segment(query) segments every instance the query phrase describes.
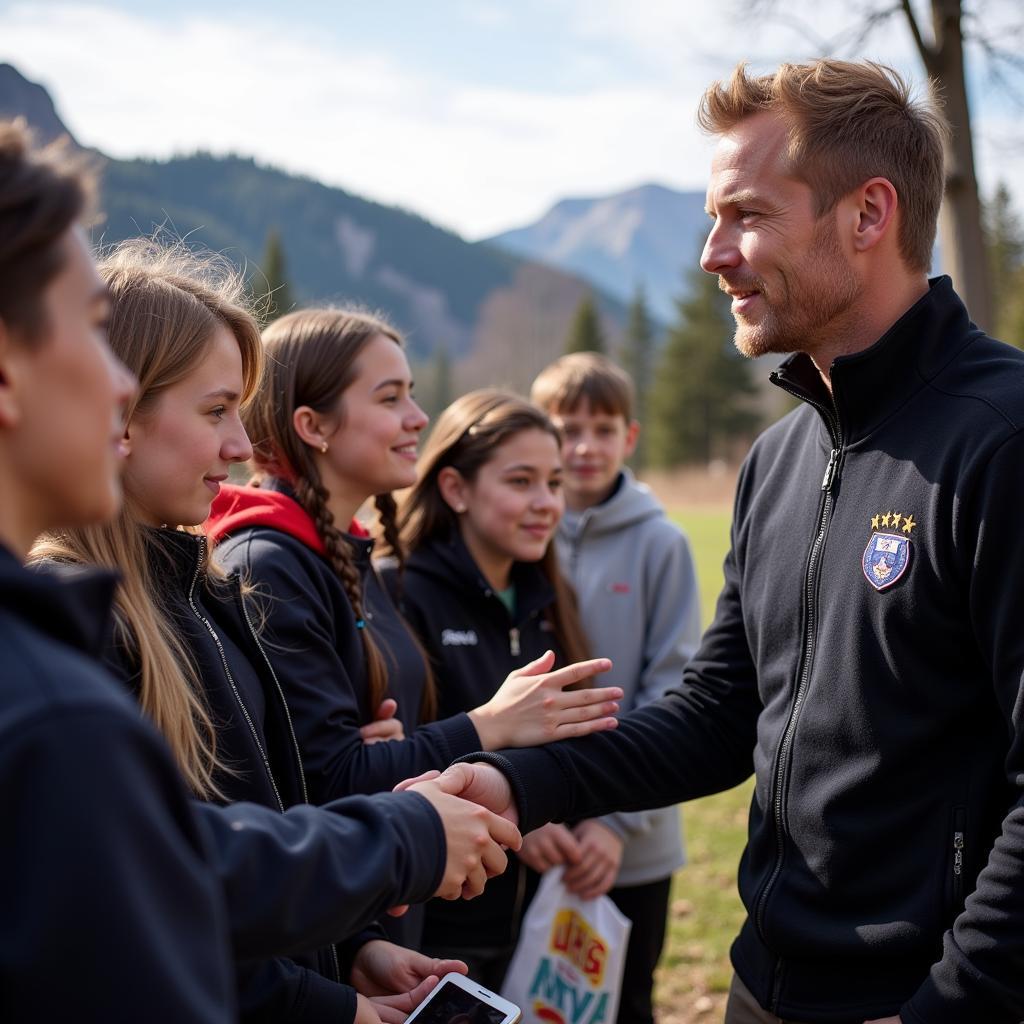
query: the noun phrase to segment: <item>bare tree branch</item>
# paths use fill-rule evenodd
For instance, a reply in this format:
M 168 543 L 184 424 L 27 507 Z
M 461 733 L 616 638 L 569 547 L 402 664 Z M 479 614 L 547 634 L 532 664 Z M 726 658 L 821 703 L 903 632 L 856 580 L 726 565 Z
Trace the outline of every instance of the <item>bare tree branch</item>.
M 934 46 L 930 45 L 923 37 L 909 0 L 901 0 L 900 5 L 903 11 L 912 36 L 928 75 L 933 75 L 936 62 L 936 52 Z

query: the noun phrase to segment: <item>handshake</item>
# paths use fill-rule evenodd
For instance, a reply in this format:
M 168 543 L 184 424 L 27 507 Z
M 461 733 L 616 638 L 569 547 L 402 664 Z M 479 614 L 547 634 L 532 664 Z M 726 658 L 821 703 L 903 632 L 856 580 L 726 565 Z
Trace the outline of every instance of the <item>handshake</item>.
M 487 763 L 458 763 L 441 772 L 435 770 L 398 784 L 394 790 L 416 792 L 429 801 L 443 823 L 446 845 L 446 855 L 444 875 L 435 895 L 447 899 L 472 898 L 482 893 L 487 879 L 502 874 L 507 866 L 506 849 L 520 850 L 522 837 L 517 827 L 518 814 L 509 782 L 497 768 Z M 406 907 L 391 910 L 394 915 L 402 913 Z

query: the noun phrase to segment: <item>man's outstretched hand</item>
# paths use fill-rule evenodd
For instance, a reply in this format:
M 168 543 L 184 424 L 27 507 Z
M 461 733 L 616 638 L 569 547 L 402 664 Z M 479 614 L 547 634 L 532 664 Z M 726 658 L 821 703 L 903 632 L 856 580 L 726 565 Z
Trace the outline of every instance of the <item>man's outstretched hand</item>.
M 424 781 L 432 780 L 441 785 L 445 792 L 480 805 L 514 825 L 518 826 L 519 816 L 510 784 L 504 774 L 491 764 L 479 762 L 468 763 L 462 762 L 451 766 L 442 773 L 434 771 L 425 773 L 417 778 L 403 781 L 395 787 L 396 791 L 408 789 Z M 518 843 L 513 849 L 519 849 Z

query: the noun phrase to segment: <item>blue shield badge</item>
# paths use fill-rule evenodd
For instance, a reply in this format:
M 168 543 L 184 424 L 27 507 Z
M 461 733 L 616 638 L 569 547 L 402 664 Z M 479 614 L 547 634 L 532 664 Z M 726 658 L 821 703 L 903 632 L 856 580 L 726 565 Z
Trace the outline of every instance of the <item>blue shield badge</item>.
M 895 583 L 905 572 L 909 564 L 911 549 L 910 539 L 895 534 L 874 532 L 869 540 L 862 557 L 862 567 L 864 575 L 870 584 L 879 592 Z

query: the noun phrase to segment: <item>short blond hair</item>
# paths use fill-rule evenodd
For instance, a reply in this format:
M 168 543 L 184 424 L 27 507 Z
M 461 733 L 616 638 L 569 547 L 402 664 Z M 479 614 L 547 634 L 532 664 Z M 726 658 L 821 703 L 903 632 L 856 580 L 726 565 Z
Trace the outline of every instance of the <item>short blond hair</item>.
M 536 405 L 550 414 L 570 413 L 576 411 L 585 401 L 593 410 L 613 416 L 621 415 L 628 424 L 631 420 L 635 397 L 635 387 L 627 372 L 606 356 L 592 352 L 579 352 L 563 356 L 545 368 L 536 378 L 531 389 L 531 399 Z
M 818 217 L 833 208 L 839 199 L 873 176 L 888 179 L 897 191 L 900 215 L 898 239 L 900 253 L 910 269 L 926 272 L 930 267 L 938 216 L 945 184 L 944 145 L 950 129 L 935 103 L 912 98 L 910 85 L 893 69 L 878 63 L 819 59 L 805 64 L 783 64 L 771 75 L 751 76 L 741 62 L 727 82 L 714 82 L 705 92 L 698 111 L 698 124 L 710 134 L 723 134 L 748 117 L 766 111 L 779 113 L 789 125 L 788 163 L 793 174 L 813 189 Z

